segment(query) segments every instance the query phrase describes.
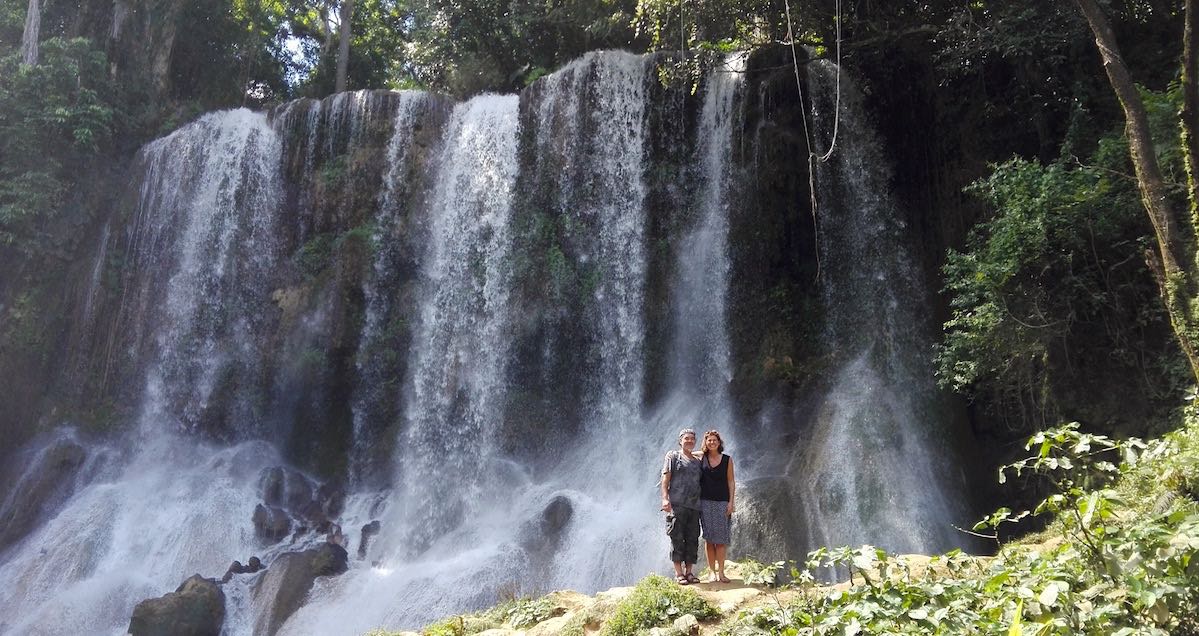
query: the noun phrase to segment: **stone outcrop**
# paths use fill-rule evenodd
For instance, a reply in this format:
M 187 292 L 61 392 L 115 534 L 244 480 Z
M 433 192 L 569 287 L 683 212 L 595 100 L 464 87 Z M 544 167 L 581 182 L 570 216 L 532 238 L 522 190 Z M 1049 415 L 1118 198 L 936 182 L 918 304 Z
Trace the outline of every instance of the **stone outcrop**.
M 216 582 L 196 574 L 184 581 L 176 591 L 155 599 L 147 599 L 138 604 L 134 609 L 128 630 L 131 636 L 219 636 L 224 622 L 226 610 L 224 594 Z
M 786 477 L 764 477 L 741 484 L 737 492 L 737 511 L 733 517 L 735 537 L 731 557 L 751 556 L 760 559 L 767 555 L 792 554 L 801 553 L 806 535 L 795 514 L 798 504 L 791 491 L 791 486 Z
M 86 459 L 87 453 L 81 445 L 73 439 L 67 437 L 55 440 L 32 456 L 28 469 L 21 475 L 13 478 L 12 489 L 0 503 L 0 551 L 22 538 L 44 517 L 54 510 L 74 492 L 77 473 Z
M 268 609 L 259 615 L 255 630 L 256 634 L 274 634 L 292 614 L 302 606 L 317 577 L 342 574 L 348 569 L 348 553 L 340 545 L 325 543 L 318 547 L 298 552 L 287 553 L 275 559 L 266 571 L 256 582 L 252 593 L 255 605 Z
M 364 525 L 361 530 L 360 538 L 357 553 L 359 559 L 364 559 L 367 552 L 370 538 L 377 534 L 381 528 L 381 522 L 378 520 L 373 520 L 369 523 Z
M 336 526 L 332 520 L 343 511 L 346 491 L 338 482 L 329 482 L 318 485 L 298 471 L 279 466 L 273 466 L 263 470 L 259 478 L 259 491 L 262 501 L 255 509 L 253 519 L 256 536 L 267 545 L 281 541 L 294 531 L 297 537 L 309 532 L 330 533 Z

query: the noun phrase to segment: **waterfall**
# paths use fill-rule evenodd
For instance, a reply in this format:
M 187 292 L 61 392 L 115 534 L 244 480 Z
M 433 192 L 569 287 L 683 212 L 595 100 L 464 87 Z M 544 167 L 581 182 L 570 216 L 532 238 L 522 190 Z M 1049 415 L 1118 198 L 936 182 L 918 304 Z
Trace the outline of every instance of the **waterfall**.
M 142 426 L 148 429 L 170 426 L 191 430 L 199 427 L 218 391 L 235 396 L 225 417 L 237 429 L 254 430 L 258 415 L 255 404 L 243 398 L 254 394 L 261 357 L 256 344 L 265 339 L 265 321 L 272 314 L 269 299 L 277 254 L 280 141 L 263 116 L 244 109 L 205 117 L 170 136 L 149 145 L 141 153 L 146 172 L 136 215 L 134 240 L 135 269 L 141 279 L 139 323 L 156 325 L 143 405 Z
M 697 146 L 694 159 L 698 181 L 694 223 L 678 244 L 675 269 L 677 279 L 672 288 L 673 323 L 668 374 L 671 390 L 665 417 L 680 424 L 684 423 L 700 429 L 720 428 L 724 439 L 729 440 L 731 420 L 728 387 L 732 377 L 727 322 L 727 307 L 730 271 L 729 244 L 729 218 L 732 188 L 735 182 L 730 164 L 735 127 L 741 122 L 736 107 L 744 76 L 746 55 L 738 53 L 729 56 L 711 72 L 704 88 L 704 98 L 696 134 Z
M 931 550 L 955 544 L 945 522 L 959 517 L 938 430 L 947 423 L 926 358 L 931 340 L 916 307 L 926 296 L 909 255 L 878 147 L 853 91 L 844 101 L 837 151 L 820 169 L 821 292 L 828 323 L 818 343 L 836 366 L 820 388 L 813 423 L 784 432 L 798 449 L 738 427 L 732 392 L 748 361 L 735 360 L 729 333 L 740 327 L 736 251 L 753 187 L 736 145 L 756 108 L 745 55 L 731 55 L 704 79 L 698 97 L 660 86 L 653 57 L 595 51 L 538 80 L 520 95 L 482 95 L 460 104 L 427 92 L 362 91 L 289 103 L 265 115 L 239 110 L 211 114 L 144 148 L 134 169 L 128 213 L 114 214 L 91 274 L 84 315 L 104 315 L 101 261 L 127 257 L 114 349 L 139 409 L 126 437 L 71 441 L 86 453 L 59 509 L 0 555 L 0 632 L 43 634 L 123 633 L 135 602 L 171 591 L 190 573 L 218 578 L 232 559 L 279 556 L 326 539 L 308 527 L 281 541 L 259 539 L 252 522 L 262 469 L 282 465 L 313 481 L 349 481 L 344 511 L 331 514 L 349 542 L 350 571 L 319 580 L 280 634 L 360 634 L 377 627 L 407 628 L 494 603 L 501 589 L 519 597 L 567 587 L 591 593 L 669 568 L 657 490 L 661 461 L 681 425 L 710 428 L 748 446 L 793 457 L 787 477 L 770 476 L 800 503 L 780 513 L 800 518 L 817 543 L 877 543 L 898 550 Z M 253 634 L 273 601 L 259 586 L 264 575 L 239 575 L 225 585 L 228 635 Z M 811 63 L 817 130 L 831 127 L 834 67 Z M 367 544 L 363 527 L 377 520 L 379 531 Z
M 642 402 L 644 325 L 643 312 L 646 260 L 644 198 L 646 84 L 650 69 L 645 58 L 627 53 L 590 53 L 545 79 L 536 105 L 538 162 L 563 175 L 556 200 L 550 203 L 555 213 L 565 217 L 564 226 L 581 228 L 571 237 L 574 265 L 582 274 L 584 317 L 593 347 L 594 381 L 589 389 L 591 426 L 610 432 L 633 432 Z
M 830 388 L 818 410 L 811 437 L 805 440 L 801 458 L 793 470 L 801 482 L 800 492 L 813 545 L 877 545 L 896 552 L 934 553 L 967 543 L 949 524 L 962 521 L 961 494 L 947 470 L 953 449 L 946 446 L 947 412 L 935 387 L 930 357 L 934 339 L 920 308 L 928 295 L 907 251 L 904 226 L 889 190 L 890 173 L 861 105 L 861 94 L 835 65 L 823 60 L 809 64 L 814 95 L 813 114 L 821 154 L 827 150 L 835 116 L 837 76 L 840 72 L 840 121 L 836 148 L 829 162 L 818 164 L 819 225 L 822 269 L 821 290 L 828 317 L 824 340 L 838 362 Z
M 23 634 L 125 633 L 134 604 L 177 587 L 181 572 L 221 573 L 232 558 L 256 549 L 248 522 L 257 498 L 255 478 L 261 466 L 281 461 L 266 442 L 253 441 L 221 448 L 176 435 L 195 429 L 223 390 L 231 436 L 254 433 L 255 404 L 246 397 L 255 394 L 260 360 L 255 344 L 265 338 L 272 275 L 276 256 L 279 140 L 263 115 L 238 110 L 212 114 L 144 148 L 139 158 L 143 171 L 130 239 L 132 259 L 122 319 L 144 330 L 146 372 L 140 419 L 132 452 L 92 445 L 75 478 L 78 490 L 63 509 L 12 549 L 0 569 L 0 576 L 9 584 L 0 589 L 0 632 Z
M 390 469 L 390 461 L 373 451 L 376 446 L 390 450 L 391 446 L 380 443 L 379 436 L 386 423 L 395 418 L 398 399 L 397 377 L 404 372 L 396 349 L 409 344 L 400 337 L 408 326 L 398 305 L 396 290 L 403 284 L 403 273 L 414 255 L 405 254 L 400 242 L 406 229 L 413 227 L 414 201 L 410 200 L 419 189 L 419 174 L 414 174 L 419 163 L 412 156 L 417 126 L 427 125 L 436 101 L 427 93 L 412 91 L 400 92 L 393 116 L 393 132 L 387 145 L 382 190 L 372 237 L 376 252 L 364 289 L 366 304 L 364 322 L 355 361 L 359 377 L 353 404 L 353 444 L 351 469 L 356 482 L 377 481 Z
M 429 212 L 431 245 L 422 275 L 420 310 L 414 345 L 414 369 L 406 415 L 407 427 L 400 449 L 398 481 L 412 532 L 407 542 L 419 553 L 437 536 L 457 526 L 465 515 L 475 514 L 486 491 L 497 485 L 487 441 L 494 436 L 500 421 L 506 385 L 505 371 L 510 340 L 511 248 L 509 226 L 518 137 L 517 96 L 481 96 L 456 107 L 449 122 Z

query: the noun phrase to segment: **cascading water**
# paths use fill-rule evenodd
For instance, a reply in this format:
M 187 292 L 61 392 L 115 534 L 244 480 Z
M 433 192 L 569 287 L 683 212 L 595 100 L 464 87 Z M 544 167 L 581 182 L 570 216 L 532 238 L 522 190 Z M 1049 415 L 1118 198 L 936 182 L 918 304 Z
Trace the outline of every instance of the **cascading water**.
M 350 384 L 344 473 L 351 486 L 338 522 L 350 541 L 351 569 L 338 577 L 319 578 L 296 613 L 278 615 L 263 575 L 239 576 L 226 583 L 226 634 L 286 633 L 359 634 L 376 627 L 407 628 L 496 601 L 497 589 L 527 595 L 567 587 L 592 592 L 668 568 L 655 488 L 661 459 L 681 425 L 714 426 L 736 437 L 732 401 L 730 217 L 745 179 L 732 156 L 743 118 L 746 59 L 733 55 L 705 81 L 699 108 L 685 118 L 694 135 L 677 141 L 684 171 L 670 237 L 651 240 L 654 122 L 655 61 L 624 52 L 593 53 L 540 80 L 521 96 L 481 96 L 450 108 L 446 99 L 424 93 L 359 92 L 289 103 L 269 118 L 241 110 L 210 115 L 142 150 L 139 205 L 128 234 L 133 269 L 121 298 L 120 321 L 143 388 L 135 438 L 91 448 L 69 499 L 55 515 L 1 555 L 0 631 L 19 633 L 123 633 L 135 602 L 172 590 L 188 575 L 220 576 L 231 559 L 257 554 L 266 561 L 325 539 L 324 530 L 265 543 L 250 521 L 263 494 L 262 469 L 284 464 L 283 421 L 306 408 L 301 396 L 285 395 L 302 366 L 319 363 L 335 333 L 356 329 L 343 343 L 353 364 L 313 376 Z M 924 298 L 903 250 L 871 136 L 852 107 L 834 161 L 818 176 L 830 184 L 821 230 L 829 327 L 823 338 L 842 364 L 804 450 L 794 461 L 811 533 L 821 540 L 926 550 L 952 542 L 925 526 L 953 516 L 932 484 L 944 478 L 920 419 L 935 420 L 935 391 L 919 352 L 928 349 L 910 304 Z M 523 428 L 515 368 L 528 363 L 516 345 L 521 325 L 543 319 L 523 311 L 553 314 L 533 356 L 577 377 L 562 377 L 576 403 Z M 662 360 L 653 368 L 647 314 L 656 262 L 665 269 Z M 554 243 L 531 253 L 518 229 L 551 227 Z M 371 236 L 359 255 L 337 252 L 363 229 Z M 300 257 L 316 255 L 336 264 L 304 272 Z M 827 96 L 827 67 L 816 62 L 813 82 Z M 357 322 L 337 319 L 337 301 L 353 307 Z M 179 432 L 210 434 L 232 446 L 200 442 Z M 360 528 L 378 519 L 380 531 L 368 544 Z M 828 96 L 817 101 L 818 122 L 829 118 Z M 646 390 L 656 374 L 664 377 L 660 396 Z
M 933 342 L 918 306 L 926 297 L 919 270 L 912 266 L 904 241 L 904 226 L 889 192 L 889 175 L 855 87 L 834 64 L 819 60 L 808 65 L 814 93 L 813 119 L 822 136 L 817 140 L 827 148 L 837 115 L 841 119 L 831 161 L 818 164 L 819 226 L 822 269 L 822 294 L 828 316 L 825 341 L 839 365 L 794 472 L 798 477 L 812 546 L 875 544 L 892 551 L 931 553 L 968 543 L 950 524 L 963 521 L 962 498 L 947 468 L 954 449 L 946 447 L 946 411 L 934 386 L 930 355 Z M 836 110 L 838 79 L 841 93 L 839 115 Z
M 377 445 L 390 450 L 390 446 L 378 444 L 378 430 L 383 423 L 395 418 L 399 400 L 396 375 L 401 372 L 394 349 L 399 343 L 398 332 L 407 327 L 399 309 L 395 291 L 401 284 L 405 263 L 413 261 L 413 255 L 404 253 L 399 241 L 405 229 L 413 226 L 415 190 L 419 189 L 413 167 L 417 162 L 413 161 L 416 127 L 425 125 L 436 105 L 433 96 L 423 92 L 405 91 L 400 93 L 393 116 L 393 132 L 386 149 L 386 165 L 378 215 L 375 221 L 372 239 L 376 251 L 369 275 L 364 284 L 366 303 L 363 327 L 355 362 L 359 377 L 353 404 L 353 443 L 351 467 L 353 480 L 358 483 L 381 479 L 378 473 L 390 473 L 389 460 L 372 451 Z
M 140 158 L 145 171 L 128 250 L 135 256 L 123 319 L 151 330 L 140 422 L 131 454 L 94 446 L 88 457 L 104 457 L 96 469 L 79 472 L 88 479 L 61 512 L 13 547 L 0 571 L 6 584 L 0 592 L 0 606 L 5 607 L 0 632 L 43 634 L 124 633 L 134 603 L 178 586 L 180 572 L 220 572 L 233 554 L 247 554 L 255 548 L 252 532 L 245 523 L 229 525 L 229 519 L 248 520 L 255 504 L 257 467 L 280 460 L 265 442 L 248 442 L 220 449 L 176 435 L 194 427 L 220 385 L 239 387 L 237 394 L 252 395 L 258 361 L 251 346 L 262 334 L 263 310 L 273 266 L 280 142 L 263 115 L 240 110 L 209 115 L 144 149 Z M 238 399 L 231 410 L 237 433 L 255 432 L 253 403 Z
M 668 375 L 671 388 L 659 418 L 669 423 L 720 429 L 726 441 L 734 439 L 728 389 L 732 377 L 727 324 L 727 304 L 730 272 L 729 247 L 729 208 L 733 203 L 729 194 L 734 183 L 730 161 L 735 128 L 740 122 L 736 108 L 744 76 L 746 58 L 745 54 L 732 54 L 715 68 L 705 86 L 704 100 L 696 135 L 697 145 L 694 162 L 699 176 L 698 199 L 694 205 L 697 217 L 692 227 L 678 244 L 671 306 L 674 312 Z
M 240 396 L 253 395 L 261 357 L 255 345 L 265 337 L 264 323 L 278 253 L 276 208 L 280 186 L 277 164 L 282 145 L 261 115 L 242 110 L 205 118 L 171 136 L 148 146 L 143 152 L 147 168 L 135 231 L 136 270 L 146 273 L 140 293 L 144 299 L 165 289 L 162 314 L 148 319 L 156 328 L 143 405 L 142 427 L 153 430 L 175 420 L 181 428 L 197 428 L 218 388 Z M 236 410 L 229 419 L 242 429 L 251 429 L 257 418 L 254 405 L 238 398 L 232 402 Z M 156 274 L 170 272 L 170 280 L 162 281 Z
M 407 430 L 400 444 L 398 482 L 410 535 L 406 536 L 407 556 L 422 551 L 438 536 L 460 525 L 465 516 L 477 516 L 481 503 L 502 492 L 490 490 L 502 484 L 496 479 L 492 444 L 502 413 L 511 316 L 511 243 L 509 223 L 517 163 L 518 97 L 482 96 L 457 107 L 450 120 L 429 215 L 431 246 L 424 269 L 422 301 L 414 348 L 415 361 L 406 417 Z

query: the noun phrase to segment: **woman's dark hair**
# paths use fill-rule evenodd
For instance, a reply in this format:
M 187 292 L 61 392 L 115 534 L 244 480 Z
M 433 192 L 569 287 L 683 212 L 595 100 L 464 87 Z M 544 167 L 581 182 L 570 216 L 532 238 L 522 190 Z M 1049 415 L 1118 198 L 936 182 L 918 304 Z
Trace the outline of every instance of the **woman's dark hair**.
M 703 444 L 701 447 L 704 453 L 707 453 L 706 446 L 707 448 L 706 441 L 709 436 L 714 436 L 718 441 L 718 452 L 723 453 L 724 447 L 722 438 L 716 430 L 708 430 L 703 437 Z

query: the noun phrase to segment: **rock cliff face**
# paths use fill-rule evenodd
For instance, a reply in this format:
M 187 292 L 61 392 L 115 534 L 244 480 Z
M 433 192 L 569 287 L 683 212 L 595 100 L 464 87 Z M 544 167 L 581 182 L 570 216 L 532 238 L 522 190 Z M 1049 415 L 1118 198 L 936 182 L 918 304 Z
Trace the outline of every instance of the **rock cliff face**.
M 307 587 L 272 605 L 274 585 L 254 588 L 255 600 L 231 610 L 230 620 L 271 632 L 303 626 L 337 632 L 430 618 L 489 601 L 513 577 L 536 589 L 593 588 L 635 580 L 664 559 L 653 489 L 660 462 L 680 426 L 721 429 L 737 461 L 746 507 L 736 551 L 799 553 L 816 541 L 866 541 L 905 550 L 942 550 L 956 540 L 936 529 L 968 518 L 967 506 L 900 506 L 915 481 L 932 501 L 962 500 L 951 432 L 965 428 L 930 383 L 921 269 L 911 263 L 906 212 L 889 197 L 887 172 L 859 95 L 847 100 L 837 160 L 809 175 L 808 153 L 832 143 L 830 66 L 806 74 L 804 112 L 790 66 L 778 55 L 732 56 L 710 74 L 696 94 L 658 84 L 654 58 L 605 51 L 588 55 L 511 96 L 484 95 L 463 103 L 420 92 L 363 91 L 288 103 L 264 114 L 242 110 L 212 113 L 141 149 L 73 287 L 83 306 L 60 355 L 88 384 L 56 397 L 63 413 L 84 413 L 110 404 L 105 432 L 77 417 L 85 436 L 102 435 L 125 452 L 104 484 L 83 485 L 58 524 L 39 531 L 37 520 L 10 531 L 20 566 L 39 532 L 70 537 L 70 525 L 87 519 L 81 501 L 103 508 L 122 552 L 121 530 L 219 510 L 215 525 L 190 521 L 179 552 L 163 558 L 218 569 L 254 546 L 270 550 L 264 581 L 280 577 L 274 556 L 379 520 L 342 585 Z M 122 503 L 119 495 L 149 488 L 196 499 L 164 503 L 169 515 Z M 235 553 L 207 553 L 223 532 L 235 535 Z M 427 563 L 420 577 L 387 575 L 412 560 Z M 90 562 L 72 576 L 102 580 L 103 563 Z M 809 485 L 815 475 L 835 493 L 821 500 Z M 44 409 L 42 421 L 54 426 L 67 418 Z M 147 579 L 173 581 L 165 563 Z M 217 495 L 196 490 L 207 479 L 218 485 Z M 71 467 L 69 454 L 45 470 Z M 864 390 L 887 398 L 872 406 Z

